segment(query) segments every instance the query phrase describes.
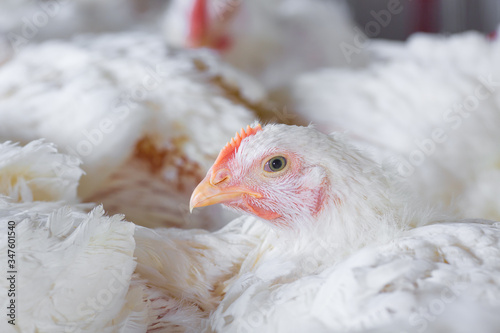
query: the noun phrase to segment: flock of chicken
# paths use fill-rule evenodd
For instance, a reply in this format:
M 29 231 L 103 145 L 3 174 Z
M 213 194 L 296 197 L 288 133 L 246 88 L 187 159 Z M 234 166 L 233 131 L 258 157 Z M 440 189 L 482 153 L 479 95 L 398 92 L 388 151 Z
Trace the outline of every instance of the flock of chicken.
M 21 8 L 8 1 L 0 4 L 0 43 L 9 51 L 0 53 L 0 231 L 0 265 L 6 273 L 8 260 L 14 260 L 16 271 L 15 296 L 5 297 L 13 287 L 8 279 L 0 279 L 0 303 L 5 310 L 15 299 L 15 316 L 0 320 L 0 332 L 500 332 L 500 221 L 500 193 L 500 42 L 472 32 L 451 36 L 415 35 L 406 42 L 376 41 L 359 35 L 342 1 L 302 0 L 171 0 L 165 10 L 161 1 L 80 1 L 29 1 Z M 15 222 L 15 258 L 9 257 L 8 231 L 12 231 Z

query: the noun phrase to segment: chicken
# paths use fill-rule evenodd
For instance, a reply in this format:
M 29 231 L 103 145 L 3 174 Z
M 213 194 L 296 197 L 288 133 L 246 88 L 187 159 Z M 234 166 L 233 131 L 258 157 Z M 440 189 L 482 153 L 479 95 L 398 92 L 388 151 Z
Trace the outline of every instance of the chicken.
M 304 73 L 308 68 L 294 72 L 284 80 L 285 86 L 270 92 L 278 109 L 286 109 L 290 114 L 288 123 L 305 124 L 312 122 L 318 124 L 318 128 L 326 133 L 337 131 L 345 132 L 383 160 L 389 158 L 399 161 L 401 175 L 407 179 L 414 191 L 430 202 L 452 207 L 461 217 L 480 217 L 500 220 L 500 196 L 498 183 L 500 176 L 498 150 L 496 144 L 499 140 L 497 129 L 499 121 L 497 63 L 499 42 L 491 41 L 478 33 L 466 33 L 449 37 L 425 35 L 415 35 L 406 43 L 364 39 L 357 29 L 355 35 L 365 42 L 350 56 L 363 56 L 368 66 L 362 69 L 339 68 L 339 63 L 323 64 L 332 67 Z M 219 32 L 200 39 L 201 45 L 217 45 L 217 37 L 225 37 Z M 268 57 L 268 52 L 259 52 L 258 56 L 246 51 L 247 58 L 238 57 L 249 64 L 260 55 Z M 214 26 L 227 34 L 232 30 L 222 19 Z M 342 41 L 350 45 L 359 45 L 359 40 L 352 36 Z M 236 13 L 237 7 L 231 13 L 236 24 L 245 20 Z M 219 6 L 215 13 L 223 13 L 224 7 Z M 273 79 L 282 77 L 270 70 Z M 305 52 L 318 54 L 305 46 Z M 184 11 L 188 14 L 188 6 L 184 3 Z M 228 50 L 220 50 L 224 57 L 231 60 L 223 54 Z M 311 30 L 317 25 L 309 24 Z M 187 40 L 192 35 L 185 33 Z M 333 19 L 331 24 L 339 24 Z
M 58 145 L 62 151 L 82 159 L 85 173 L 79 185 L 78 193 L 81 200 L 102 203 L 109 213 L 124 213 L 129 220 L 151 227 L 158 226 L 198 227 L 213 229 L 220 227 L 220 221 L 230 221 L 234 216 L 224 217 L 224 212 L 210 209 L 199 214 L 189 215 L 187 203 L 191 192 L 203 176 L 202 170 L 207 168 L 234 127 L 242 126 L 260 117 L 266 117 L 267 108 L 262 88 L 251 79 L 219 61 L 215 55 L 203 50 L 179 50 L 165 47 L 161 36 L 136 32 L 95 36 L 90 35 L 77 37 L 71 41 L 49 41 L 28 46 L 0 68 L 0 140 L 10 140 L 24 143 L 43 138 Z
M 291 79 L 300 73 L 323 67 L 338 66 L 359 66 L 365 62 L 364 53 L 346 58 L 346 52 L 342 47 L 343 43 L 351 43 L 357 35 L 365 36 L 350 19 L 347 5 L 344 1 L 300 0 L 254 0 L 250 1 L 210 0 L 174 0 L 166 12 L 164 22 L 164 33 L 168 42 L 173 45 L 195 47 L 209 47 L 219 51 L 223 59 L 237 68 L 253 76 L 269 90 L 279 89 Z
M 375 154 L 380 159 L 392 158 L 398 166 L 398 173 L 408 181 L 415 192 L 427 201 L 451 207 L 462 217 L 479 217 L 496 220 L 500 219 L 500 156 L 498 151 L 500 116 L 500 93 L 499 87 L 500 68 L 497 60 L 500 55 L 500 43 L 496 40 L 489 40 L 479 33 L 469 32 L 447 37 L 421 34 L 413 36 L 408 42 L 389 45 L 373 42 L 369 49 L 376 59 L 366 68 L 361 70 L 339 69 L 332 68 L 309 73 L 297 78 L 288 86 L 288 96 L 283 103 L 306 120 L 318 124 L 318 129 L 325 132 L 342 131 Z
M 500 253 L 500 224 L 482 220 L 452 222 L 421 205 L 407 193 L 390 165 L 382 166 L 338 134 L 328 136 L 310 127 L 295 127 L 283 125 L 253 126 L 238 134 L 221 152 L 206 177 L 194 191 L 190 203 L 192 208 L 218 203 L 246 213 L 217 232 L 168 228 L 153 230 L 122 221 L 120 216 L 106 217 L 99 206 L 87 215 L 74 206 L 53 209 L 50 202 L 17 203 L 0 201 L 1 228 L 10 220 L 17 222 L 19 275 L 18 290 L 33 291 L 19 296 L 17 323 L 22 330 L 102 332 L 111 331 L 224 332 L 247 331 L 272 332 L 392 332 L 411 331 L 494 332 L 498 326 Z M 0 260 L 6 262 L 6 238 L 0 240 Z M 8 281 L 1 279 L 0 292 L 6 294 Z M 2 332 L 12 332 L 12 327 L 2 320 Z M 53 152 L 49 154 L 57 160 L 62 156 Z
M 263 128 L 257 125 L 242 131 L 224 148 L 204 179 L 194 191 L 190 203 L 192 208 L 221 203 L 231 209 L 258 217 L 266 224 L 261 244 L 246 255 L 237 275 L 226 281 L 223 300 L 209 317 L 207 331 L 220 332 L 250 331 L 269 332 L 399 332 L 403 331 L 464 332 L 476 329 L 482 332 L 494 332 L 500 321 L 495 314 L 499 310 L 500 282 L 500 224 L 484 220 L 452 221 L 421 205 L 407 193 L 391 166 L 382 166 L 338 134 L 327 136 L 310 127 L 292 127 L 284 125 L 269 125 Z

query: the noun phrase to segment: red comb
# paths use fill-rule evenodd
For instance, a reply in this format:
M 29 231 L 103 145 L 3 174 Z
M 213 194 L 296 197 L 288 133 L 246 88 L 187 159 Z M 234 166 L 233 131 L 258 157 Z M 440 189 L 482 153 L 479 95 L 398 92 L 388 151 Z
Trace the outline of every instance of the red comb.
M 258 124 L 254 127 L 247 126 L 246 131 L 242 128 L 240 133 L 236 133 L 234 138 L 231 139 L 221 151 L 219 155 L 214 163 L 214 165 L 220 164 L 224 160 L 237 151 L 237 150 L 240 145 L 242 140 L 252 135 L 253 135 L 262 130 L 261 124 Z
M 196 0 L 193 7 L 190 18 L 189 26 L 188 45 L 190 47 L 198 47 L 202 45 L 205 37 L 208 32 L 209 27 L 207 5 L 206 0 Z

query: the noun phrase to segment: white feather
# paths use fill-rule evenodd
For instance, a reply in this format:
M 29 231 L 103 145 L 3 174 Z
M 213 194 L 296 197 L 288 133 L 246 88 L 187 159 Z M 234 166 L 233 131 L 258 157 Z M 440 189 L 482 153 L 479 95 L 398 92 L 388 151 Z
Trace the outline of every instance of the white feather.
M 500 139 L 497 128 L 500 123 L 499 100 L 500 68 L 496 60 L 499 56 L 500 44 L 498 40 L 490 41 L 479 33 L 469 32 L 448 37 L 424 35 L 415 35 L 408 42 L 390 45 L 373 41 L 369 50 L 377 57 L 367 68 L 358 70 L 340 69 L 327 69 L 303 75 L 290 85 L 288 105 L 305 119 L 318 124 L 318 128 L 324 132 L 341 131 L 375 154 L 379 160 L 390 158 L 398 165 L 398 172 L 409 181 L 414 191 L 429 202 L 442 204 L 454 208 L 462 217 L 500 219 L 500 212 L 494 182 L 499 169 L 497 143 Z
M 43 201 L 55 201 L 64 200 L 70 203 L 77 203 L 77 197 L 76 192 L 78 182 L 83 173 L 79 167 L 80 163 L 79 159 L 64 155 L 58 153 L 54 145 L 39 140 L 30 143 L 23 147 L 13 143 L 7 142 L 0 144 L 0 193 L 12 200 L 20 202 Z
M 187 205 L 190 193 L 217 155 L 219 149 L 232 134 L 235 128 L 243 127 L 254 120 L 264 95 L 262 89 L 252 80 L 223 64 L 210 51 L 183 51 L 166 48 L 160 36 L 142 33 L 123 33 L 113 35 L 81 36 L 71 41 L 52 41 L 29 46 L 0 68 L 0 139 L 27 142 L 40 138 L 56 143 L 63 152 L 76 156 L 83 161 L 84 175 L 78 189 L 81 200 L 105 203 L 109 212 L 124 213 L 134 222 L 150 226 L 166 226 L 218 228 L 220 219 L 209 216 L 223 216 L 213 208 L 189 218 Z
M 79 330 L 85 332 L 142 332 L 149 330 L 176 332 L 233 332 L 237 331 L 282 332 L 393 332 L 410 331 L 495 332 L 499 323 L 498 316 L 500 293 L 500 224 L 482 220 L 450 221 L 412 228 L 443 219 L 410 199 L 389 167 L 382 167 L 339 135 L 328 137 L 311 128 L 287 127 L 283 125 L 268 125 L 260 132 L 244 140 L 240 146 L 240 157 L 259 158 L 258 146 L 300 150 L 304 148 L 312 164 L 327 166 L 333 193 L 344 194 L 342 208 L 330 200 L 313 228 L 299 225 L 291 230 L 279 229 L 253 217 L 241 217 L 215 233 L 197 230 L 164 229 L 152 230 L 123 221 L 121 216 L 105 217 L 101 206 L 86 215 L 76 207 L 60 208 L 61 203 L 53 202 L 12 203 L 10 199 L 0 199 L 0 233 L 6 235 L 8 220 L 16 221 L 18 276 L 18 326 L 23 331 L 50 331 Z M 0 261 L 7 262 L 6 237 L 0 240 Z M 0 292 L 5 294 L 9 283 L 4 278 L 0 282 Z M 10 332 L 13 327 L 2 321 L 2 331 Z M 13 155 L 21 154 L 19 147 L 9 145 Z M 57 160 L 60 155 L 49 151 L 45 154 Z

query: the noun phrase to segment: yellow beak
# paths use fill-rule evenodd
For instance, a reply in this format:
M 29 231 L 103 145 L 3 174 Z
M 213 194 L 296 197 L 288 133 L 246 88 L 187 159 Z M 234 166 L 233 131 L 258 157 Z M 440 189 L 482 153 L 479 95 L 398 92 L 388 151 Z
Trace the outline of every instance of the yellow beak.
M 225 183 L 224 181 L 216 184 L 215 185 L 210 182 L 210 173 L 195 189 L 192 194 L 190 201 L 190 212 L 197 207 L 202 207 L 220 203 L 225 203 L 241 197 L 246 194 L 258 198 L 262 197 L 259 193 L 255 193 L 239 187 L 229 187 L 221 188 L 221 185 Z

